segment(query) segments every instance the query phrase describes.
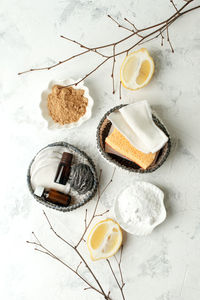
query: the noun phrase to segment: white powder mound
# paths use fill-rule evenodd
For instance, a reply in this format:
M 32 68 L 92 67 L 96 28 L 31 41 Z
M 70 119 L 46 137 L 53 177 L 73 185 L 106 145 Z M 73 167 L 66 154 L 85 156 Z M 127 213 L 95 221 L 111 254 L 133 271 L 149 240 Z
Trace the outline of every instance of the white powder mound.
M 164 209 L 163 202 L 164 195 L 162 191 L 155 186 L 149 183 L 145 182 L 136 182 L 124 190 L 119 196 L 117 200 L 117 210 L 116 217 L 120 218 L 120 222 L 127 228 L 131 228 L 135 234 L 146 234 L 150 232 L 158 222 L 160 217 Z

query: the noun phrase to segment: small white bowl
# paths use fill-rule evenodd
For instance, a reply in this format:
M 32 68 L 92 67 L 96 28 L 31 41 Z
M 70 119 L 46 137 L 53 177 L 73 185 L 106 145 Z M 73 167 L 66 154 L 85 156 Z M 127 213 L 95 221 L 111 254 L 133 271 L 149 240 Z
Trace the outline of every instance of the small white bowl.
M 47 89 L 42 92 L 41 97 L 40 107 L 43 118 L 47 121 L 48 129 L 70 129 L 76 127 L 78 127 L 86 121 L 91 118 L 92 113 L 92 109 L 94 102 L 90 95 L 89 96 L 89 91 L 87 87 L 85 86 L 83 81 L 78 84 L 77 86 L 73 86 L 73 88 L 79 89 L 83 89 L 84 91 L 84 95 L 88 100 L 88 104 L 86 108 L 86 113 L 76 122 L 71 123 L 62 125 L 54 121 L 50 115 L 49 112 L 47 102 L 48 104 L 48 96 L 52 91 L 52 87 L 55 85 L 67 86 L 76 82 L 80 80 L 67 79 L 65 80 L 52 80 L 49 84 Z
M 164 192 L 154 185 L 150 183 L 142 181 L 137 181 L 132 184 L 121 191 L 116 200 L 114 204 L 114 214 L 117 221 L 122 228 L 123 229 L 129 233 L 139 236 L 142 236 L 150 234 L 153 230 L 153 229 L 164 221 L 166 217 L 166 210 L 164 204 Z M 124 192 L 127 193 L 131 192 L 131 195 L 133 195 L 133 200 L 142 197 L 146 194 L 145 199 L 149 200 L 148 199 L 149 195 L 155 199 L 157 203 L 157 204 L 160 208 L 160 213 L 152 224 L 145 224 L 138 226 L 136 224 L 128 222 L 124 222 L 124 219 L 121 213 L 119 203 L 120 199 L 120 195 L 124 193 Z

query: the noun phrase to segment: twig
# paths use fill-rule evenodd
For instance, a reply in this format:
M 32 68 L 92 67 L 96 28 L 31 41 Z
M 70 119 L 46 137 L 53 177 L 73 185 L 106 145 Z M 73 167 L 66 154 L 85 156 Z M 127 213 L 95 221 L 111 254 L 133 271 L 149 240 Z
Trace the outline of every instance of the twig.
M 92 287 L 88 287 L 84 288 L 84 290 L 92 289 L 90 288 Z
M 96 213 L 100 199 L 105 191 L 112 182 L 115 172 L 115 168 L 114 168 L 111 178 L 104 188 L 102 192 L 101 193 L 99 187 L 98 188 L 98 192 L 97 190 L 98 194 L 96 204 L 92 215 L 89 222 L 88 222 L 87 226 L 83 232 L 83 233 L 80 238 L 75 247 L 76 249 L 80 244 L 82 240 L 83 240 L 86 233 L 92 222 L 95 217 L 100 216 L 97 214 Z M 102 172 L 102 170 L 100 170 L 99 181 L 99 185 L 100 185 L 101 176 Z
M 105 186 L 100 194 L 100 196 L 101 198 L 104 192 L 105 192 L 108 187 L 112 182 L 115 174 L 116 168 L 114 168 L 111 178 L 107 184 Z
M 169 36 L 169 30 L 167 25 L 167 40 L 170 46 L 172 53 L 174 53 L 174 50 L 171 43 Z
M 99 293 L 103 295 L 101 291 L 102 290 L 99 290 L 91 284 L 83 277 L 78 273 L 75 271 L 77 270 L 75 270 L 62 260 L 49 250 L 41 243 L 36 245 L 42 249 L 35 248 L 35 251 L 38 251 L 49 256 L 54 259 L 60 262 L 61 263 L 70 270 L 74 273 L 83 281 L 92 289 Z M 35 242 L 27 241 L 27 243 L 35 245 L 36 244 Z
M 85 216 L 84 220 L 85 228 L 87 227 L 87 208 L 85 211 Z
M 109 18 L 117 24 L 119 28 L 122 28 L 131 32 L 135 32 L 134 31 L 122 25 L 111 16 L 109 15 L 107 15 Z
M 170 0 L 170 1 L 178 14 L 179 14 L 178 10 L 173 0 Z
M 106 259 L 107 262 L 111 271 L 118 286 L 120 290 L 122 297 L 123 300 L 125 300 L 125 297 L 123 291 L 123 285 L 120 285 L 120 284 L 117 278 L 110 262 L 109 259 Z
M 113 94 L 115 94 L 115 84 L 114 75 L 115 61 L 116 63 L 115 54 L 115 45 L 113 45 L 113 63 L 111 77 L 112 77 L 113 89 Z
M 82 263 L 82 262 L 81 260 L 76 269 L 76 271 L 77 273 L 80 266 Z
M 119 88 L 119 95 L 120 101 L 122 97 L 121 96 L 121 81 L 120 79 Z
M 95 217 L 99 217 L 104 215 L 110 211 L 108 210 L 105 211 L 105 212 L 98 214 L 95 215 Z
M 107 295 L 102 286 L 94 273 L 80 252 L 77 248 L 81 241 L 85 240 L 84 239 L 85 234 L 94 218 L 98 216 L 102 215 L 108 211 L 100 214 L 96 214 L 97 209 L 100 198 L 103 193 L 100 193 L 99 186 L 98 189 L 98 198 L 91 218 L 88 224 L 87 223 L 87 210 L 86 210 L 84 222 L 85 224 L 85 229 L 83 233 L 79 242 L 75 246 L 71 243 L 58 234 L 52 225 L 45 211 L 43 211 L 44 215 L 49 226 L 51 231 L 61 240 L 74 250 L 81 260 L 76 269 L 74 269 L 71 267 L 66 263 L 49 250 L 43 245 L 33 231 L 33 233 L 32 233 L 36 240 L 37 241 L 27 241 L 27 243 L 32 244 L 35 246 L 35 250 L 47 255 L 63 264 L 64 265 L 74 273 L 88 285 L 86 289 L 90 288 L 96 291 L 102 295 L 105 299 L 110 300 L 111 300 L 109 291 Z M 84 277 L 79 274 L 78 270 L 82 262 L 83 262 L 85 266 L 88 270 L 96 283 L 98 287 L 98 288 L 95 287 L 87 281 Z M 114 170 L 111 179 L 106 186 L 106 189 L 112 181 L 114 174 L 115 168 Z M 99 182 L 100 182 L 102 172 L 100 169 Z M 104 193 L 105 189 L 105 187 L 103 191 Z
M 109 58 L 111 57 L 107 58 L 102 62 L 94 69 L 84 76 L 83 78 L 76 82 L 72 84 L 66 86 L 66 87 L 74 85 L 76 86 L 81 82 L 83 81 L 89 76 L 93 73 L 99 68 L 106 62 L 109 60 L 107 59 L 111 59 Z M 89 49 L 88 51 L 90 51 Z
M 99 287 L 103 295 L 106 296 L 106 294 L 103 289 L 102 286 L 96 276 L 79 251 L 76 246 L 74 246 L 68 241 L 59 235 L 55 230 L 50 222 L 50 221 L 45 212 L 43 210 L 43 212 L 52 232 L 61 240 L 74 250 L 83 262 L 88 270 Z
M 100 55 L 101 56 L 105 58 L 107 58 L 109 57 L 105 55 L 98 51 L 97 50 L 96 48 L 90 48 L 82 44 L 77 41 L 71 39 L 65 36 L 61 35 L 59 36 L 64 39 L 72 42 L 78 45 L 82 48 L 84 48 L 95 53 Z
M 89 52 L 94 52 L 104 57 L 106 59 L 87 74 L 81 79 L 79 81 L 70 85 L 78 85 L 82 81 L 92 74 L 104 64 L 109 60 L 114 58 L 125 53 L 128 55 L 129 52 L 137 46 L 155 39 L 161 35 L 163 41 L 162 34 L 166 29 L 168 35 L 169 35 L 168 31 L 168 27 L 173 23 L 180 17 L 192 11 L 200 8 L 200 5 L 191 8 L 184 11 L 184 9 L 195 0 L 188 0 L 182 7 L 178 9 L 176 7 L 176 12 L 171 16 L 165 20 L 159 23 L 141 29 L 137 29 L 135 25 L 126 18 L 123 19 L 128 22 L 133 26 L 134 30 L 131 30 L 122 25 L 117 21 L 109 15 L 109 18 L 113 20 L 118 26 L 131 31 L 131 34 L 115 42 L 96 47 L 92 47 L 90 48 L 76 41 L 66 38 L 67 39 L 77 44 L 81 47 L 86 49 L 86 51 L 82 52 L 64 60 L 47 67 L 31 69 L 23 72 L 17 73 L 20 75 L 24 73 L 30 72 L 38 70 L 49 70 L 72 59 L 85 54 Z M 98 51 L 97 50 L 113 47 L 123 43 L 124 41 L 131 40 L 134 36 L 138 36 L 140 40 L 132 44 L 132 46 L 127 49 L 117 52 L 113 53 L 110 55 L 105 55 Z M 174 52 L 170 39 L 168 40 L 172 52 Z M 150 32 L 145 35 L 139 34 L 150 30 Z M 171 3 L 175 5 L 173 1 Z M 64 36 L 61 37 L 65 38 Z M 161 43 L 162 45 L 162 40 Z
M 162 31 L 160 32 L 161 36 L 161 46 L 163 46 L 164 42 L 163 44 L 164 38 L 164 37 L 162 33 Z
M 135 32 L 137 36 L 142 37 L 144 37 L 137 32 L 140 32 L 140 30 L 138 30 L 134 24 L 135 23 L 129 22 L 131 21 L 126 18 L 124 18 L 125 21 L 129 23 L 129 24 L 133 26 L 134 30 L 132 31 Z
M 34 71 L 47 70 L 49 70 L 55 67 L 57 67 L 57 66 L 69 61 L 75 58 L 85 54 L 89 52 L 91 50 L 86 50 L 86 51 L 79 53 L 68 58 L 62 61 L 59 61 L 59 62 L 47 67 L 39 68 L 33 68 L 29 70 L 18 73 L 18 75 L 22 75 L 22 74 Z
M 114 257 L 118 265 L 120 275 L 121 279 L 121 284 L 122 288 L 123 288 L 125 284 L 123 278 L 121 266 L 122 256 L 123 248 L 123 244 L 120 249 L 120 256 L 119 261 L 118 261 L 115 255 Z

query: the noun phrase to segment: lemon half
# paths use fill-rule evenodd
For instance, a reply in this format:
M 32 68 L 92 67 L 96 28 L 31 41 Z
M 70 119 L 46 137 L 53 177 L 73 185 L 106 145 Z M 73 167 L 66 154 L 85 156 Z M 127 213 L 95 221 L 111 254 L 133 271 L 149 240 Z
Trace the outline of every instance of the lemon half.
M 87 241 L 87 244 L 90 254 L 92 260 L 106 259 L 107 258 L 114 255 L 119 249 L 122 243 L 122 232 L 120 227 L 118 223 L 111 219 L 107 219 L 102 221 L 101 221 L 94 226 L 89 234 Z
M 149 54 L 147 50 L 148 49 L 143 48 L 131 53 L 127 56 L 126 57 L 123 62 L 120 71 L 120 79 L 122 83 L 123 86 L 128 89 L 135 90 L 139 89 L 143 87 L 149 83 L 151 79 L 154 72 L 154 62 L 152 58 Z

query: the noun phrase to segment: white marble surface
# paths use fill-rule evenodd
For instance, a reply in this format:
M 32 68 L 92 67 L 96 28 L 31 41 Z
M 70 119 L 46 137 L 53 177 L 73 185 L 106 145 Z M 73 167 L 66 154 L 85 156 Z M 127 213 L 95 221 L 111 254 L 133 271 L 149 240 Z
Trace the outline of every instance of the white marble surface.
M 84 76 L 97 62 L 96 56 L 92 55 L 61 66 L 50 71 L 33 72 L 23 76 L 17 76 L 17 72 L 36 66 L 44 66 L 65 58 L 79 51 L 76 46 L 59 38 L 60 33 L 84 42 L 91 46 L 119 39 L 127 34 L 123 29 L 119 29 L 105 16 L 109 13 L 120 20 L 125 16 L 134 21 L 139 27 L 157 22 L 170 15 L 174 11 L 168 0 L 161 1 L 155 0 L 129 0 L 125 1 L 115 0 L 62 0 L 54 1 L 0 0 L 0 105 L 1 141 L 0 155 L 1 163 L 1 205 L 0 232 L 1 236 L 0 259 L 0 288 L 1 298 L 5 300 L 32 300 L 41 299 L 50 300 L 103 299 L 91 291 L 83 291 L 85 285 L 60 264 L 36 252 L 24 242 L 30 238 L 33 229 L 44 242 L 60 256 L 74 266 L 79 262 L 69 249 L 65 247 L 53 237 L 44 219 L 42 212 L 43 207 L 32 199 L 26 185 L 26 174 L 28 165 L 31 159 L 40 148 L 52 142 L 63 140 L 78 146 L 92 157 L 97 167 L 103 169 L 103 185 L 111 177 L 112 169 L 100 156 L 96 148 L 95 137 L 96 127 L 102 115 L 110 108 L 120 103 L 118 96 L 111 93 L 110 62 L 86 81 L 95 102 L 93 117 L 80 128 L 69 131 L 49 131 L 40 115 L 39 106 L 41 92 L 52 79 Z M 171 155 L 165 164 L 153 174 L 145 175 L 134 175 L 118 169 L 113 182 L 102 199 L 102 206 L 111 207 L 116 196 L 122 188 L 138 179 L 154 183 L 165 191 L 165 202 L 168 216 L 165 222 L 146 238 L 139 238 L 127 234 L 125 240 L 123 266 L 126 284 L 125 291 L 126 299 L 149 300 L 196 300 L 200 298 L 200 174 L 200 139 L 199 135 L 200 87 L 199 67 L 200 63 L 200 11 L 196 11 L 175 22 L 170 31 L 175 53 L 171 53 L 167 44 L 162 49 L 158 40 L 150 42 L 147 46 L 156 63 L 156 71 L 152 82 L 141 91 L 129 93 L 123 91 L 123 102 L 131 102 L 147 98 L 167 126 L 173 139 L 173 147 Z M 50 210 L 46 210 L 58 231 L 71 240 L 75 240 L 83 229 L 84 207 L 76 211 L 64 214 Z M 104 261 L 91 263 L 86 248 L 82 247 L 84 254 L 106 288 L 112 288 L 112 300 L 122 299 Z M 86 206 L 91 212 L 95 199 Z M 89 277 L 87 272 L 82 266 L 80 272 Z M 182 5 L 183 1 L 177 0 L 178 5 Z M 118 59 L 119 66 L 123 58 Z

